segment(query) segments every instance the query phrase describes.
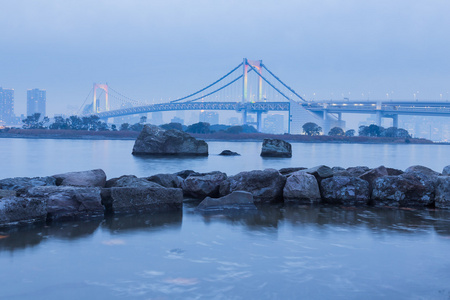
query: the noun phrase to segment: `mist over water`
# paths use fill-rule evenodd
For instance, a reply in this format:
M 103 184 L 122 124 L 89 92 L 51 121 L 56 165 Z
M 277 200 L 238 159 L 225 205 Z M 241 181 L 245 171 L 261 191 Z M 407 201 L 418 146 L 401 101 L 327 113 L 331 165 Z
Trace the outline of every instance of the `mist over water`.
M 0 228 L 1 299 L 167 299 L 448 299 L 450 295 L 450 211 L 326 206 L 264 206 L 253 212 L 222 212 L 203 214 L 194 210 L 196 203 L 186 203 L 181 211 L 169 213 L 113 216 L 85 221 L 33 225 L 17 228 Z M 440 172 L 449 162 L 449 146 L 442 145 L 293 144 L 293 157 L 289 159 L 263 159 L 259 156 L 261 142 L 210 142 L 210 156 L 206 158 L 145 158 L 131 156 L 133 141 L 107 141 L 20 139 L 0 139 L 0 154 L 2 158 L 1 178 L 17 176 L 41 176 L 64 172 L 100 168 L 105 170 L 109 178 L 126 174 L 141 176 L 191 169 L 202 172 L 220 170 L 232 175 L 245 170 L 301 166 L 310 167 L 321 164 L 346 167 L 360 165 L 373 167 L 381 165 L 402 169 L 415 164 L 422 164 Z M 223 157 L 218 155 L 224 148 L 241 153 L 239 157 Z

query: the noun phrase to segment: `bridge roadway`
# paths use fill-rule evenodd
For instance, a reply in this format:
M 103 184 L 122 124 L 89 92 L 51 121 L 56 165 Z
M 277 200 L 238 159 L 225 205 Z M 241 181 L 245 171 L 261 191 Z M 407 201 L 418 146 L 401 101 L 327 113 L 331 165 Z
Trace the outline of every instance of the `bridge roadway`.
M 297 102 L 299 105 L 321 117 L 327 114 L 357 113 L 362 114 L 377 114 L 384 117 L 389 117 L 403 115 L 450 116 L 450 102 L 446 101 L 381 101 L 321 101 L 319 102 Z M 96 114 L 102 119 L 104 119 L 128 115 L 162 111 L 197 110 L 212 110 L 247 111 L 247 113 L 265 113 L 269 111 L 290 111 L 290 102 L 251 102 L 247 103 L 235 102 L 193 102 L 163 103 L 136 107 L 100 112 Z

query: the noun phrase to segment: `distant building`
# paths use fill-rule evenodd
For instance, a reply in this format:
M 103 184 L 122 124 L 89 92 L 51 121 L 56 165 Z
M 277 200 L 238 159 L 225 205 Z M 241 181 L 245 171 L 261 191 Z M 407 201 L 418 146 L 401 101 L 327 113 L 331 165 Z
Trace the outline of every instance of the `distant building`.
M 184 121 L 183 119 L 176 116 L 171 119 L 171 123 L 179 123 L 183 125 L 184 125 Z
M 284 116 L 280 114 L 268 114 L 264 120 L 263 125 L 263 132 L 267 133 L 280 134 L 284 133 Z
M 206 122 L 212 125 L 215 124 L 219 124 L 219 114 L 215 112 L 207 111 L 201 111 L 200 115 L 199 116 L 199 121 L 202 122 Z
M 12 89 L 4 89 L 0 87 L 0 124 L 10 124 L 14 122 L 14 90 Z
M 37 89 L 28 90 L 27 93 L 27 116 L 30 116 L 36 113 L 40 113 L 41 117 L 45 117 L 46 115 L 46 91 L 44 90 L 40 90 L 36 88 Z

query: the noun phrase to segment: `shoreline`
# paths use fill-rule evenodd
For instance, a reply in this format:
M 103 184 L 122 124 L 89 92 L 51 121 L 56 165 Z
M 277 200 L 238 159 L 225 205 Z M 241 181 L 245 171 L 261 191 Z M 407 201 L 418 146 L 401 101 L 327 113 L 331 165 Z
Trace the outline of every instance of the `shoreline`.
M 191 134 L 193 137 L 207 141 L 219 141 L 240 142 L 244 141 L 255 142 L 262 142 L 265 138 L 278 139 L 293 143 L 323 143 L 346 144 L 407 144 L 450 145 L 450 143 L 445 142 L 441 143 L 424 139 L 412 138 L 408 139 L 402 138 L 374 137 L 365 137 L 357 136 L 353 137 L 337 136 L 328 136 L 324 135 L 316 136 L 281 134 L 251 133 L 229 134 L 221 132 L 207 134 Z M 100 140 L 135 140 L 141 132 L 133 131 L 86 131 L 64 130 L 28 129 L 11 129 L 7 131 L 0 131 L 0 138 L 14 138 L 37 139 L 57 139 Z

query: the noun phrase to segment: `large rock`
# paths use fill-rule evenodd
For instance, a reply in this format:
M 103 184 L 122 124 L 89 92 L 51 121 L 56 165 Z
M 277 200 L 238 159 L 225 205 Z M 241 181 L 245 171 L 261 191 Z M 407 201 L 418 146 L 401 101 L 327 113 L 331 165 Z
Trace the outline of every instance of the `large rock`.
M 251 193 L 243 191 L 235 191 L 221 198 L 215 198 L 207 197 L 198 205 L 197 210 L 213 210 L 236 209 L 257 209 L 253 202 L 253 196 Z
M 143 129 L 135 142 L 132 153 L 134 155 L 171 155 L 194 156 L 208 156 L 208 146 L 206 142 L 202 140 L 198 140 L 186 133 L 178 130 L 165 130 L 157 126 L 151 125 L 145 125 Z
M 96 187 L 84 187 L 62 186 L 42 186 L 30 188 L 27 193 L 27 197 L 46 201 L 47 205 L 47 218 L 50 220 L 56 220 L 75 219 L 81 217 L 87 217 L 101 215 L 104 213 L 104 208 L 101 203 L 100 188 Z
M 181 185 L 184 179 L 174 174 L 157 174 L 146 178 L 149 182 L 154 182 L 164 187 L 171 188 L 181 188 Z
M 0 189 L 0 199 L 3 198 L 8 198 L 17 196 L 17 191 L 13 190 L 6 190 Z
M 354 167 L 350 167 L 345 170 L 351 175 L 349 176 L 358 177 L 367 172 L 370 171 L 370 168 L 366 166 L 358 166 Z
M 67 186 L 90 187 L 104 187 L 106 182 L 106 175 L 104 171 L 100 169 L 93 170 L 76 172 L 72 172 L 54 175 L 53 176 L 56 180 L 56 185 L 60 186 Z
M 281 202 L 283 199 L 283 190 L 286 180 L 286 178 L 274 169 L 268 169 L 264 170 L 257 170 L 239 173 L 223 181 L 220 186 L 220 195 L 224 196 L 238 190 L 245 191 L 252 193 L 255 203 L 260 203 Z
M 442 174 L 443 175 L 450 176 L 450 165 L 449 165 L 445 167 L 444 168 Z
M 369 183 L 362 179 L 356 177 L 346 176 L 333 176 L 335 177 L 324 179 L 321 183 L 323 200 L 328 203 L 332 203 L 348 205 L 363 205 L 368 203 L 370 199 L 369 187 Z
M 333 170 L 329 167 L 324 165 L 320 165 L 312 168 L 309 168 L 303 171 L 305 172 L 314 176 L 315 176 L 319 183 L 324 179 L 327 178 L 332 177 L 334 174 Z
M 173 174 L 176 175 L 182 178 L 182 179 L 186 179 L 189 175 L 196 173 L 198 173 L 193 170 L 184 170 L 180 171 L 176 173 Z
M 292 149 L 291 144 L 285 141 L 277 139 L 264 139 L 263 141 L 262 148 L 260 156 L 265 157 L 288 157 L 288 158 L 292 157 Z
M 440 175 L 441 174 L 427 167 L 419 165 L 415 165 L 410 167 L 409 167 L 403 172 L 406 173 L 414 173 L 421 177 L 426 178 L 435 177 Z
M 303 204 L 319 203 L 321 199 L 318 183 L 314 176 L 303 171 L 299 171 L 291 174 L 287 180 L 283 190 L 283 195 L 285 202 L 293 202 Z
M 289 168 L 285 168 L 279 169 L 279 171 L 280 173 L 285 176 L 289 176 L 298 171 L 304 170 L 308 169 L 304 167 L 287 167 Z
M 435 207 L 440 208 L 445 208 L 449 209 L 450 207 L 450 176 L 439 176 L 437 180 L 437 182 L 435 192 Z
M 400 175 L 404 173 L 404 171 L 398 169 L 392 168 L 386 168 L 387 171 L 389 176 L 395 176 Z
M 208 196 L 211 197 L 218 197 L 220 185 L 223 181 L 227 179 L 227 174 L 217 171 L 207 173 L 194 173 L 190 175 L 183 181 L 181 185 L 184 193 L 189 196 L 196 198 L 202 199 Z
M 45 199 L 40 199 L 20 197 L 9 197 L 0 199 L 0 224 L 5 225 L 9 223 L 24 221 L 28 222 L 39 221 L 45 221 L 47 214 L 47 204 Z
M 9 190 L 22 191 L 35 186 L 55 186 L 56 182 L 55 178 L 49 176 L 45 177 L 35 177 L 31 178 L 27 177 L 22 177 L 8 178 L 0 180 L 0 189 Z
M 388 172 L 384 166 L 380 166 L 380 167 L 370 170 L 359 176 L 359 178 L 360 178 L 367 181 L 369 184 L 369 190 L 370 194 L 372 193 L 374 182 L 377 178 L 385 176 L 388 176 Z
M 131 188 L 146 187 L 159 186 L 159 184 L 150 181 L 145 178 L 139 178 L 133 175 L 125 175 L 118 178 L 114 178 L 108 181 L 106 186 L 109 188 L 110 187 L 126 187 Z
M 412 172 L 397 176 L 386 176 L 376 179 L 373 186 L 372 199 L 377 204 L 392 206 L 429 206 L 434 204 L 434 193 L 436 182 L 429 180 L 425 180 Z
M 182 190 L 177 188 L 166 188 L 152 182 L 153 186 L 131 187 L 114 187 L 102 190 L 102 204 L 106 207 L 109 212 L 120 213 L 130 213 L 151 212 L 160 211 L 177 210 L 182 208 L 183 194 Z

